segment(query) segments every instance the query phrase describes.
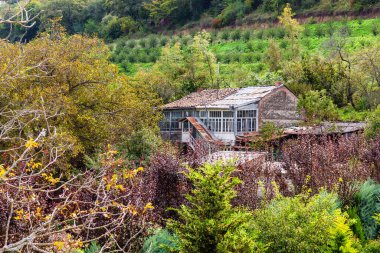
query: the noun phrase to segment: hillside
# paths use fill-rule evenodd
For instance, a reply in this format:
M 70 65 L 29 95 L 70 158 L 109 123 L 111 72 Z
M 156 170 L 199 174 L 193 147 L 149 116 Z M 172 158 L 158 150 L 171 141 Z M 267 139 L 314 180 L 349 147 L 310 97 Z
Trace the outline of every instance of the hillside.
M 247 71 L 257 73 L 261 73 L 268 70 L 265 60 L 269 41 L 271 39 L 275 40 L 279 45 L 285 57 L 289 57 L 289 43 L 285 37 L 286 34 L 285 29 L 277 25 L 269 28 L 260 28 L 246 27 L 242 28 L 210 29 L 206 30 L 211 34 L 211 42 L 210 49 L 215 54 L 220 65 L 220 74 L 226 86 L 235 86 L 240 84 L 234 83 L 235 74 L 237 75 L 241 74 L 242 68 Z M 380 30 L 380 18 L 373 19 L 359 19 L 339 21 L 333 21 L 317 23 L 311 19 L 311 22 L 303 25 L 303 32 L 300 38 L 300 42 L 302 50 L 305 54 L 318 54 L 327 55 L 333 49 L 329 45 L 332 41 L 338 37 L 342 37 L 343 32 L 348 42 L 345 49 L 352 54 L 378 41 Z M 173 45 L 178 42 L 185 47 L 190 43 L 195 32 L 190 33 L 188 32 L 181 32 L 170 35 L 161 35 L 151 34 L 142 38 L 133 38 L 135 39 L 122 38 L 116 41 L 112 46 L 113 50 L 112 60 L 118 64 L 127 74 L 132 75 L 140 68 L 149 68 L 157 59 L 160 55 L 162 47 L 169 43 Z

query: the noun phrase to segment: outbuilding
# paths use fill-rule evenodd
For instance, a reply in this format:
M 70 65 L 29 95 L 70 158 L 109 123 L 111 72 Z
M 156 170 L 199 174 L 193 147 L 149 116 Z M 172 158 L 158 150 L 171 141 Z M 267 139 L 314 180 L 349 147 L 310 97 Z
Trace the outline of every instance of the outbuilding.
M 296 125 L 302 118 L 297 111 L 297 98 L 287 87 L 282 84 L 277 84 L 272 86 L 259 86 L 240 88 L 232 88 L 201 90 L 190 94 L 176 101 L 170 103 L 163 106 L 163 112 L 165 117 L 160 123 L 161 134 L 166 139 L 182 142 L 190 143 L 194 140 L 199 139 L 209 143 L 224 143 L 224 145 L 234 145 L 237 136 L 243 135 L 247 133 L 260 131 L 261 126 L 266 122 L 273 122 L 275 125 L 285 127 Z

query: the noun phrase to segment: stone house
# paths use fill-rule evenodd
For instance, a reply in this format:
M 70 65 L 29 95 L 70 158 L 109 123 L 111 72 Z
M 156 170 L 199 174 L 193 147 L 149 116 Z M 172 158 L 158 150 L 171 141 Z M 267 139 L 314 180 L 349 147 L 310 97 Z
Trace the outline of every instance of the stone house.
M 203 90 L 192 93 L 176 101 L 170 103 L 163 106 L 162 110 L 165 117 L 160 123 L 160 128 L 163 138 L 186 143 L 190 143 L 194 140 L 200 139 L 209 143 L 228 145 L 234 145 L 236 138 L 242 135 L 253 132 L 259 132 L 262 125 L 266 122 L 272 122 L 277 125 L 285 127 L 294 125 L 302 119 L 297 110 L 297 98 L 287 87 L 282 84 L 278 84 L 273 86 L 260 86 L 241 88 L 232 88 Z

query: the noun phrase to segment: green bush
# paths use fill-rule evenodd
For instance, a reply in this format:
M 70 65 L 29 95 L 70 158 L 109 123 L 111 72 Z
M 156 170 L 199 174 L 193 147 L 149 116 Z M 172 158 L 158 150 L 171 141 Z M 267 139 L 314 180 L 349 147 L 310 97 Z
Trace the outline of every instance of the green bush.
M 250 40 L 251 36 L 251 32 L 247 30 L 245 31 L 244 32 L 242 36 L 244 41 L 246 41 L 246 42 Z
M 148 46 L 149 48 L 153 48 L 157 47 L 158 43 L 158 40 L 156 36 L 151 35 L 150 37 L 149 35 L 148 42 Z
M 315 91 L 311 90 L 304 95 L 301 95 L 298 101 L 297 105 L 299 112 L 303 114 L 305 121 L 309 124 L 318 124 L 325 120 L 332 121 L 330 120 L 335 120 L 339 117 L 337 108 L 333 101 L 330 97 L 326 95 L 326 90 L 319 91 Z
M 269 38 L 274 38 L 276 35 L 276 31 L 272 28 L 271 28 L 267 30 L 266 37 Z
M 279 46 L 281 47 L 279 48 L 286 49 L 288 46 L 288 42 L 284 40 L 281 41 Z
M 315 36 L 319 37 L 323 37 L 325 35 L 325 31 L 322 25 L 317 25 L 315 28 Z
M 139 44 L 141 48 L 145 48 L 146 46 L 146 40 L 145 39 L 141 39 L 138 41 L 138 45 Z
M 169 253 L 176 250 L 178 248 L 177 241 L 176 237 L 171 234 L 167 229 L 159 229 L 151 236 L 145 241 L 141 253 Z
M 284 28 L 277 28 L 276 31 L 276 37 L 280 39 L 283 39 L 285 37 L 286 33 L 286 32 Z
M 367 240 L 368 239 L 373 239 L 377 238 L 380 228 L 380 227 L 376 222 L 373 216 L 378 213 L 380 213 L 380 184 L 377 183 L 371 180 L 367 180 L 361 187 L 357 195 L 357 199 L 358 213 L 363 225 Z
M 232 177 L 232 173 L 236 170 L 233 166 L 225 165 L 218 163 L 214 165 L 207 164 L 197 169 L 191 169 L 185 174 L 187 178 L 193 185 L 193 189 L 190 194 L 186 195 L 188 205 L 182 205 L 180 209 L 176 209 L 179 215 L 179 220 L 169 220 L 168 227 L 173 230 L 178 237 L 180 252 L 185 253 L 216 253 L 239 252 L 243 253 L 256 252 L 263 247 L 255 242 L 257 236 L 252 226 L 252 213 L 240 208 L 231 206 L 231 201 L 236 195 L 235 187 L 242 182 L 236 177 Z
M 162 144 L 161 138 L 155 134 L 152 130 L 148 129 L 142 129 L 138 131 L 133 133 L 132 133 L 126 143 L 121 148 L 127 152 L 127 157 L 131 160 L 138 161 L 143 158 L 145 161 L 149 160 L 150 156 L 158 150 Z
M 335 32 L 334 22 L 333 24 L 333 22 L 329 22 L 327 25 L 327 33 L 329 36 L 333 36 Z
M 254 46 L 253 42 L 248 42 L 247 41 L 246 46 L 249 51 L 254 51 Z
M 312 33 L 311 29 L 307 26 L 306 26 L 303 32 L 303 34 L 305 37 L 309 37 L 313 34 Z
M 241 31 L 237 29 L 232 33 L 231 37 L 233 41 L 234 39 L 235 41 L 240 40 L 241 36 Z
M 136 44 L 136 41 L 134 40 L 130 40 L 127 44 L 128 47 L 132 49 L 135 48 Z
M 372 24 L 371 29 L 372 34 L 375 36 L 377 36 L 379 34 L 380 30 L 379 25 L 378 23 L 374 21 Z
M 221 39 L 224 40 L 228 40 L 230 36 L 230 35 L 229 31 L 225 30 L 224 30 L 221 35 Z
M 347 210 L 347 214 L 349 215 L 349 218 L 354 220 L 356 221 L 351 224 L 351 229 L 355 235 L 361 242 L 365 242 L 366 238 L 363 225 L 359 216 L 358 212 L 358 208 L 355 206 L 353 207 L 352 207 Z
M 346 252 L 348 253 L 359 252 L 354 248 L 355 240 L 349 226 L 350 222 L 346 214 L 342 213 L 339 207 L 338 197 L 334 194 L 323 192 L 311 197 L 305 194 L 298 195 L 294 197 L 289 198 L 278 196 L 265 207 L 256 211 L 254 217 L 254 221 L 256 228 L 260 233 L 258 238 L 261 242 L 269 245 L 267 252 L 287 252 L 291 253 L 296 252 Z
M 362 252 L 365 253 L 380 253 L 380 239 L 376 240 L 372 240 L 368 241 L 364 247 Z
M 259 41 L 256 45 L 256 50 L 260 51 L 261 53 L 263 51 L 264 47 L 264 45 L 262 41 Z
M 380 136 L 380 105 L 378 105 L 376 109 L 369 115 L 366 121 L 368 122 L 367 126 L 365 130 L 365 133 L 368 138 L 373 138 L 377 136 Z
M 160 45 L 162 46 L 166 46 L 166 45 L 168 42 L 168 38 L 166 37 L 162 37 L 160 41 Z
M 97 242 L 93 242 L 89 245 L 90 246 L 83 251 L 86 253 L 97 253 L 101 251 L 101 246 L 96 243 Z
M 260 29 L 256 34 L 257 39 L 261 39 L 259 40 L 263 39 L 264 35 L 264 30 L 262 29 Z
M 253 56 L 253 60 L 257 62 L 260 62 L 262 58 L 262 55 L 259 53 L 255 53 Z

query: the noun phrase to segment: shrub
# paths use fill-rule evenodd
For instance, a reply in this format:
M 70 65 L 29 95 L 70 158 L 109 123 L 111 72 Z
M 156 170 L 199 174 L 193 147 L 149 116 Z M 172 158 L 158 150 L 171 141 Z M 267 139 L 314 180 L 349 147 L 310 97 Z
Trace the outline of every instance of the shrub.
M 138 131 L 131 134 L 124 147 L 127 153 L 128 158 L 136 161 L 149 159 L 151 155 L 157 151 L 162 144 L 161 138 L 156 135 L 152 130 L 148 129 L 142 129 Z
M 222 62 L 225 63 L 230 63 L 231 61 L 231 55 L 229 54 L 224 54 L 222 58 Z
M 127 46 L 132 49 L 135 48 L 136 44 L 136 41 L 134 40 L 130 40 L 129 42 L 128 40 Z
M 343 25 L 339 30 L 339 34 L 340 32 L 341 36 L 350 36 L 352 32 L 351 28 L 347 25 L 349 24 L 347 24 Z
M 286 33 L 286 32 L 284 28 L 279 28 L 278 27 L 277 32 L 276 34 L 277 38 L 282 39 L 285 37 Z
M 217 41 L 218 37 L 218 32 L 215 30 L 213 30 L 210 35 L 211 35 L 211 39 L 210 37 L 211 43 Z
M 264 45 L 262 41 L 258 41 L 256 44 L 256 50 L 260 51 L 261 53 L 263 51 L 264 47 Z
M 191 37 L 187 36 L 184 36 L 181 40 L 181 45 L 189 45 L 187 44 L 191 41 Z
M 347 214 L 348 214 L 350 219 L 354 219 L 355 221 L 355 222 L 351 224 L 351 228 L 356 237 L 362 242 L 366 242 L 366 238 L 363 225 L 360 218 L 358 214 L 358 209 L 355 205 L 347 210 Z
M 371 27 L 371 31 L 374 36 L 377 36 L 378 35 L 380 31 L 379 24 L 377 22 L 373 22 Z
M 214 165 L 206 164 L 198 169 L 191 169 L 190 167 L 185 175 L 194 187 L 190 194 L 185 195 L 189 205 L 182 205 L 180 209 L 176 209 L 180 217 L 179 221 L 173 220 L 169 220 L 168 227 L 173 230 L 178 237 L 180 252 L 188 253 L 203 252 L 213 253 L 220 252 L 252 252 L 261 246 L 254 241 L 257 236 L 251 226 L 252 220 L 252 213 L 232 206 L 231 201 L 236 195 L 234 187 L 240 184 L 240 179 L 231 176 L 235 169 L 233 166 L 218 163 Z
M 267 30 L 267 34 L 266 37 L 269 38 L 274 38 L 276 35 L 276 31 L 272 28 Z
M 368 143 L 360 136 L 353 135 L 349 137 L 329 138 L 325 136 L 321 137 L 304 136 L 300 137 L 296 140 L 290 140 L 283 144 L 282 149 L 283 162 L 289 178 L 292 182 L 296 194 L 300 193 L 305 184 L 314 192 L 318 192 L 318 189 L 323 188 L 332 191 L 337 191 L 342 201 L 345 205 L 351 205 L 355 203 L 355 196 L 358 190 L 357 181 L 364 181 L 371 176 L 371 162 L 366 162 L 373 159 L 372 152 L 368 152 L 368 157 L 364 157 L 363 152 L 367 153 Z M 305 183 L 306 177 L 311 179 Z
M 149 36 L 148 40 L 148 44 L 149 48 L 154 48 L 158 45 L 158 41 L 156 36 L 150 35 L 152 36 Z
M 331 98 L 326 95 L 326 90 L 320 91 L 311 91 L 307 92 L 304 96 L 301 95 L 297 105 L 299 112 L 303 113 L 305 121 L 310 124 L 320 123 L 324 120 L 336 120 L 338 117 L 338 113 L 336 105 L 333 102 Z
M 315 36 L 319 37 L 323 37 L 325 34 L 325 33 L 324 29 L 322 25 L 317 25 L 315 28 Z
M 327 32 L 329 36 L 333 36 L 335 32 L 334 22 L 333 24 L 333 22 L 329 22 L 327 25 Z
M 138 44 L 141 46 L 139 47 L 145 48 L 146 46 L 146 40 L 144 39 L 140 39 L 138 42 Z
M 168 38 L 166 37 L 162 37 L 160 41 L 160 45 L 162 46 L 166 46 L 166 45 L 168 42 Z
M 256 37 L 259 39 L 263 39 L 264 35 L 264 31 L 265 30 L 261 29 L 257 32 Z
M 101 248 L 102 247 L 95 242 L 92 242 L 89 247 L 84 250 L 84 253 L 95 253 L 100 252 Z
M 360 190 L 357 195 L 358 213 L 362 221 L 367 239 L 373 239 L 377 238 L 379 232 L 380 226 L 376 222 L 374 218 L 374 214 L 380 213 L 380 184 L 376 183 L 372 180 L 368 180 L 361 186 Z
M 246 30 L 245 32 L 244 30 L 243 37 L 244 42 L 245 41 L 249 41 L 251 36 L 251 35 L 250 31 Z
M 354 241 L 353 234 L 349 227 L 350 221 L 347 216 L 340 211 L 338 199 L 336 195 L 324 192 L 322 192 L 312 197 L 305 194 L 298 195 L 292 198 L 288 198 L 280 196 L 273 200 L 264 208 L 257 210 L 254 216 L 256 229 L 260 231 L 259 238 L 261 242 L 269 245 L 267 252 L 359 252 L 353 247 Z
M 240 54 L 236 53 L 232 53 L 231 55 L 230 53 L 231 61 L 232 62 L 239 62 L 240 60 Z
M 280 48 L 285 49 L 288 47 L 288 42 L 284 40 L 283 39 L 280 43 Z
M 221 35 L 221 39 L 224 40 L 228 40 L 230 36 L 230 33 L 226 30 L 224 30 Z
M 378 105 L 376 109 L 371 113 L 367 119 L 367 122 L 368 124 L 366 128 L 365 132 L 368 138 L 373 138 L 376 136 L 380 136 L 380 105 Z
M 175 236 L 174 236 L 166 229 L 157 229 L 154 234 L 148 238 L 145 242 L 142 250 L 141 253 L 170 253 L 172 248 L 173 249 L 177 249 L 178 247 Z
M 305 37 L 309 37 L 313 34 L 311 34 L 311 29 L 307 26 L 306 26 L 303 32 L 303 34 Z
M 253 54 L 253 60 L 257 62 L 260 62 L 262 58 L 262 55 L 259 53 L 255 53 L 257 54 Z
M 248 53 L 249 54 L 242 54 L 240 57 L 240 62 L 247 63 L 251 63 L 253 60 L 253 55 Z
M 246 45 L 247 49 L 249 49 L 249 51 L 254 51 L 254 46 L 253 42 L 247 42 Z
M 241 31 L 238 29 L 234 31 L 231 36 L 232 40 L 236 40 L 234 41 L 239 40 L 240 40 L 241 36 Z
M 380 239 L 376 240 L 372 240 L 368 241 L 364 247 L 362 252 L 365 253 L 380 253 Z

